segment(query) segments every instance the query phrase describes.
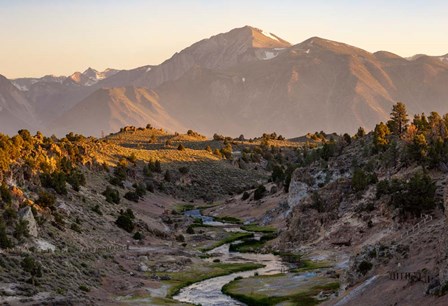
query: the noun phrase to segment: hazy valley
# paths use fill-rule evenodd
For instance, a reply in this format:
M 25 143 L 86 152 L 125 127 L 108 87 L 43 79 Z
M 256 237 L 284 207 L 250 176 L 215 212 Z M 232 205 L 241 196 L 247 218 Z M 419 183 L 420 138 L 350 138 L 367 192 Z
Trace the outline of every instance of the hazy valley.
M 294 45 L 271 33 L 247 26 L 201 40 L 158 65 L 148 65 L 129 70 L 107 69 L 101 72 L 91 68 L 66 76 L 8 79 L 0 75 L 0 304 L 11 305 L 318 305 L 448 305 L 448 242 L 446 238 L 448 149 L 448 56 L 417 55 L 407 59 L 385 51 L 371 52 L 316 36 Z

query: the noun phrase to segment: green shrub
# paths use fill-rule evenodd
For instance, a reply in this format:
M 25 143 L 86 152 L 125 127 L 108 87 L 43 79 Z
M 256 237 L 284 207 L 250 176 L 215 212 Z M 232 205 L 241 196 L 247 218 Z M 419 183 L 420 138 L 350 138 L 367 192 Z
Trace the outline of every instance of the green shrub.
M 138 194 L 136 192 L 131 191 L 127 192 L 124 196 L 124 198 L 130 201 L 136 202 L 136 203 L 138 202 L 140 198 Z
M 275 166 L 274 167 L 271 175 L 272 181 L 276 183 L 283 182 L 285 178 L 285 174 L 282 167 L 277 165 Z
M 363 138 L 366 134 L 365 129 L 363 127 L 359 127 L 357 132 L 356 134 L 356 138 Z
M 17 212 L 13 207 L 9 206 L 8 206 L 4 208 L 3 214 L 4 222 L 5 220 L 7 224 L 13 224 L 14 222 L 17 218 Z
M 124 187 L 123 182 L 119 177 L 113 176 L 114 177 L 110 177 L 109 182 L 112 185 L 117 186 L 122 188 Z
M 144 238 L 142 234 L 138 231 L 133 235 L 133 239 L 136 240 L 142 240 Z
M 13 236 L 20 241 L 24 237 L 29 237 L 28 222 L 29 221 L 23 220 L 19 220 L 16 224 Z
M 55 208 L 54 206 L 56 201 L 56 197 L 52 194 L 45 191 L 40 191 L 38 199 L 34 202 L 38 205 L 45 208 L 49 208 L 52 210 L 56 209 Z
M 35 282 L 35 278 L 37 277 L 38 278 L 42 277 L 42 268 L 41 264 L 30 255 L 28 255 L 22 260 L 21 265 L 23 269 L 23 270 L 31 275 L 31 282 L 34 286 Z
M 160 173 L 162 172 L 161 165 L 160 161 L 158 160 L 151 160 L 148 164 L 148 169 L 153 172 Z
M 371 263 L 367 261 L 362 261 L 358 266 L 358 272 L 362 274 L 362 275 L 366 275 L 372 268 L 373 267 L 372 263 Z
M 356 168 L 354 171 L 351 182 L 352 188 L 355 192 L 357 192 L 364 191 L 369 185 L 377 182 L 377 178 L 375 174 L 365 172 L 365 171 L 360 168 Z
M 70 229 L 71 229 L 76 232 L 81 233 L 82 231 L 80 226 L 78 226 L 80 225 L 76 223 L 72 223 L 70 227 Z
M 351 144 L 352 140 L 351 136 L 349 134 L 345 133 L 343 136 L 344 141 L 348 144 Z
M 233 150 L 231 145 L 229 144 L 228 143 L 225 147 L 220 150 L 221 155 L 225 157 L 226 159 L 230 159 L 232 158 L 232 154 Z
M 118 190 L 107 186 L 105 191 L 101 194 L 105 196 L 107 202 L 112 203 L 118 204 L 120 201 L 120 196 Z
M 151 182 L 147 182 L 146 185 L 146 190 L 152 193 L 154 193 L 154 184 Z
M 218 141 L 222 141 L 226 138 L 225 137 L 216 133 L 213 135 L 213 140 Z
M 167 182 L 171 182 L 171 174 L 169 170 L 166 170 L 164 177 L 164 180 Z
M 85 186 L 86 182 L 86 179 L 84 175 L 81 171 L 77 170 L 73 170 L 67 177 L 67 181 L 72 187 L 75 191 L 79 191 L 80 190 L 80 186 Z
M 61 195 L 65 195 L 67 194 L 66 183 L 67 179 L 66 178 L 66 174 L 62 172 L 56 171 L 52 173 L 42 173 L 40 176 L 41 185 L 46 188 L 50 188 L 54 189 L 57 193 Z
M 12 200 L 12 196 L 10 191 L 7 185 L 6 184 L 2 184 L 0 187 L 0 196 L 1 200 L 7 204 L 10 204 Z
M 92 208 L 92 211 L 98 214 L 99 215 L 103 215 L 102 211 L 101 210 L 99 205 L 98 204 L 96 205 Z
M 382 196 L 388 194 L 390 194 L 390 182 L 387 180 L 382 180 L 378 182 L 376 186 L 377 187 L 376 192 L 376 198 L 378 199 Z
M 6 231 L 6 227 L 2 218 L 0 218 L 0 248 L 3 249 L 11 248 L 13 245 L 11 241 L 8 237 Z
M 136 155 L 134 154 L 136 153 L 131 153 L 131 155 L 127 158 L 131 163 L 135 163 L 137 159 Z
M 119 164 L 114 170 L 113 175 L 123 180 L 126 179 L 127 175 L 127 169 L 125 165 Z
M 151 177 L 152 175 L 152 173 L 149 166 L 148 165 L 144 165 L 143 170 L 143 175 L 147 177 Z
M 90 288 L 88 286 L 84 285 L 80 285 L 79 288 L 80 290 L 86 292 L 90 292 Z
M 189 234 L 195 234 L 194 227 L 190 225 L 190 226 L 187 227 L 186 233 Z
M 189 170 L 189 167 L 184 166 L 179 168 L 179 172 L 182 174 L 188 174 Z
M 250 193 L 246 191 L 245 191 L 242 196 L 242 200 L 244 201 L 248 199 L 250 197 Z
M 266 192 L 266 189 L 264 185 L 259 185 L 255 191 L 254 194 L 254 200 L 259 200 L 263 198 Z
M 144 197 L 142 196 L 146 195 L 146 194 L 147 188 L 146 190 L 146 185 L 145 185 L 142 183 L 137 183 L 139 184 L 135 184 L 134 186 L 136 189 L 136 194 L 140 197 Z
M 132 210 L 128 209 L 127 211 L 120 211 L 120 214 L 115 222 L 116 225 L 121 228 L 130 233 L 133 231 L 134 227 L 133 219 L 135 218 L 134 214 L 133 214 Z
M 435 195 L 436 187 L 433 181 L 427 174 L 421 173 L 416 173 L 404 187 L 405 189 L 397 192 L 392 195 L 392 205 L 400 210 L 404 214 L 409 213 L 415 216 L 420 216 L 423 212 L 428 212 L 435 208 Z
M 436 205 L 435 198 L 436 186 L 430 177 L 426 174 L 422 172 L 417 172 L 412 176 L 408 182 L 395 179 L 391 181 L 384 180 L 377 184 L 377 197 L 381 197 L 383 195 L 390 195 L 390 200 L 389 204 L 395 208 L 399 209 L 400 214 L 405 216 L 410 215 L 418 218 L 422 213 L 429 212 L 434 209 Z
M 327 142 L 323 145 L 321 150 L 320 151 L 321 158 L 325 160 L 326 161 L 328 161 L 330 157 L 332 157 L 335 155 L 337 147 L 336 148 L 336 143 L 333 141 L 329 141 L 331 142 Z

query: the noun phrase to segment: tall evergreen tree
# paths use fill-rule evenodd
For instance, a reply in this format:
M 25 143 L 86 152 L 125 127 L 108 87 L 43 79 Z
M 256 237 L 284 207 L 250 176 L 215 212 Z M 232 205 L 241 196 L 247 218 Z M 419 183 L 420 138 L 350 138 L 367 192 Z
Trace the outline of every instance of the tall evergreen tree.
M 386 124 L 385 125 L 382 121 L 381 123 L 376 125 L 374 132 L 374 140 L 373 138 L 374 144 L 376 149 L 381 150 L 385 149 L 389 143 L 389 139 L 386 137 L 390 135 L 390 131 Z
M 359 127 L 357 132 L 355 136 L 357 137 L 355 138 L 361 138 L 365 136 L 366 134 L 366 132 L 364 128 L 363 127 Z
M 407 125 L 409 121 L 407 112 L 405 104 L 401 102 L 398 102 L 394 105 L 393 106 L 392 111 L 390 115 L 391 115 L 391 119 L 388 123 L 389 129 L 395 134 L 401 137 L 404 133 L 406 131 Z

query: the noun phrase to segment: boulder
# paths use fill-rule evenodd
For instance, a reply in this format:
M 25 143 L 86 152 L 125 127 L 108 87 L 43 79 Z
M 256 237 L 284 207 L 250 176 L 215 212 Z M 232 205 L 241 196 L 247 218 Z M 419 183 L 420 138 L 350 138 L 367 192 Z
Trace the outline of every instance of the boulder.
M 58 201 L 56 205 L 57 207 L 57 211 L 62 214 L 66 216 L 70 216 L 70 209 L 67 204 L 63 201 Z
M 138 271 L 143 272 L 147 272 L 149 269 L 147 265 L 143 263 L 140 263 L 138 267 Z
M 39 239 L 35 241 L 37 250 L 42 251 L 48 252 L 52 252 L 56 251 L 56 246 L 52 244 L 45 240 Z

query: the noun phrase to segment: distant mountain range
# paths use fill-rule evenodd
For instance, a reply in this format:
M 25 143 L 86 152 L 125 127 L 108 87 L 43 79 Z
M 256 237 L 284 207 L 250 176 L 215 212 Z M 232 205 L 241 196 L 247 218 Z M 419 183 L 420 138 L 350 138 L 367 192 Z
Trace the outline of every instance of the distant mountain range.
M 61 136 L 70 131 L 97 136 L 115 131 L 123 125 L 143 126 L 147 123 L 173 131 L 184 129 L 194 129 L 208 136 L 216 132 L 237 137 L 241 132 L 250 137 L 273 131 L 291 137 L 318 130 L 353 133 L 360 125 L 370 130 L 378 121 L 387 120 L 392 104 L 403 100 L 411 114 L 434 110 L 444 113 L 448 112 L 448 54 L 444 56 L 417 55 L 407 59 L 386 51 L 373 53 L 342 43 L 314 37 L 293 46 L 278 36 L 249 26 L 245 26 L 200 41 L 174 55 L 160 65 L 149 65 L 129 70 L 108 69 L 102 72 L 89 68 L 83 72 L 76 72 L 69 76 L 45 76 L 41 78 L 25 78 L 10 80 L 0 76 L 0 132 L 12 134 L 23 128 Z

